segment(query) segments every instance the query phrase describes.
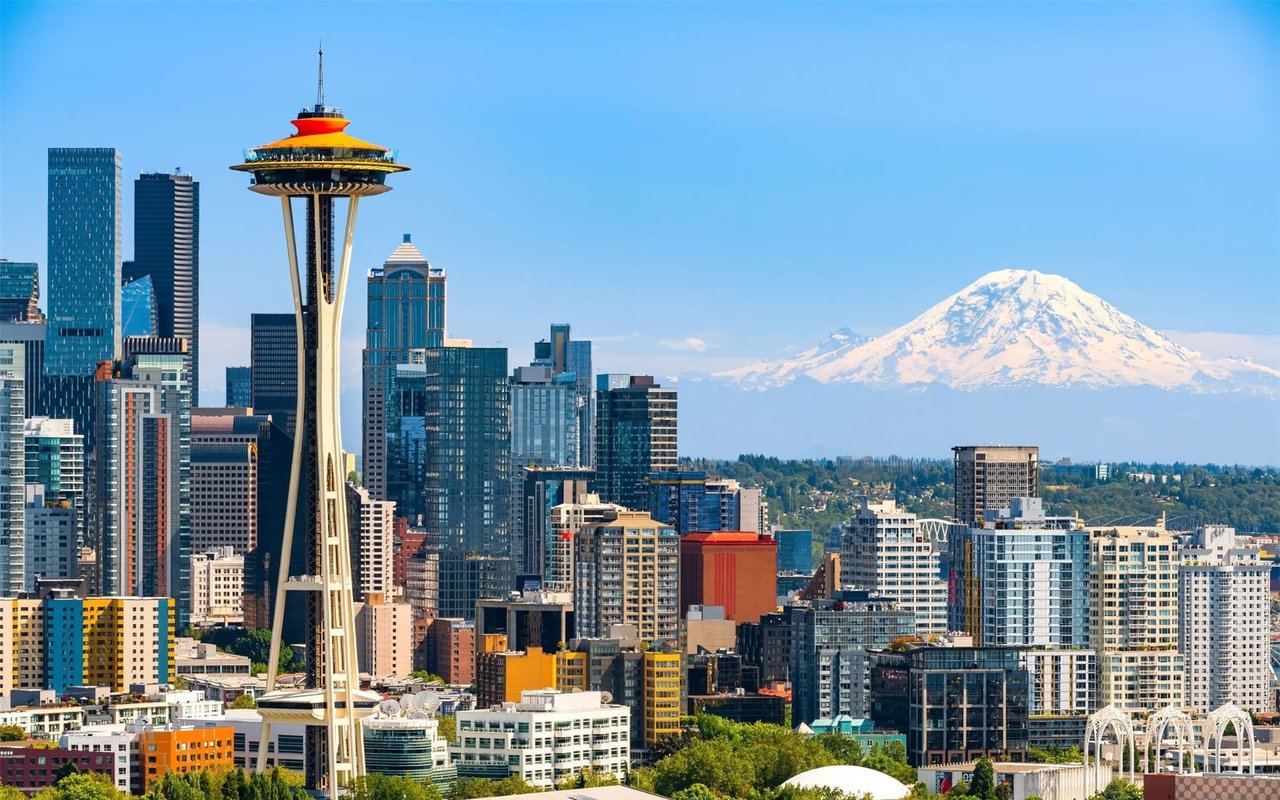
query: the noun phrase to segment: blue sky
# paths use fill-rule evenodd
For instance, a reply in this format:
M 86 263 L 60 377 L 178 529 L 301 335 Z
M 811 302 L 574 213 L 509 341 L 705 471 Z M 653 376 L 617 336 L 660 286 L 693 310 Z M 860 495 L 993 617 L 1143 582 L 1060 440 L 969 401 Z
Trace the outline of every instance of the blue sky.
M 327 96 L 353 119 L 351 134 L 397 148 L 413 171 L 396 177 L 394 192 L 363 204 L 353 261 L 359 272 L 381 263 L 406 231 L 449 274 L 450 334 L 512 347 L 512 364 L 525 362 L 550 321 L 571 321 L 578 335 L 596 339 L 600 368 L 666 374 L 711 369 L 808 346 L 843 324 L 868 334 L 893 328 L 989 270 L 1016 266 L 1061 273 L 1157 329 L 1236 335 L 1233 347 L 1280 334 L 1280 17 L 1278 4 L 1104 3 L 590 4 L 22 3 L 0 3 L 0 257 L 45 262 L 45 149 L 51 146 L 114 146 L 123 150 L 126 185 L 126 256 L 130 255 L 132 179 L 140 172 L 181 167 L 201 181 L 204 400 L 220 397 L 220 364 L 246 362 L 248 314 L 290 308 L 278 208 L 226 168 L 247 148 L 287 135 L 294 111 L 314 100 L 315 44 L 325 41 Z M 346 320 L 348 377 L 356 381 L 364 317 L 362 280 L 356 279 Z

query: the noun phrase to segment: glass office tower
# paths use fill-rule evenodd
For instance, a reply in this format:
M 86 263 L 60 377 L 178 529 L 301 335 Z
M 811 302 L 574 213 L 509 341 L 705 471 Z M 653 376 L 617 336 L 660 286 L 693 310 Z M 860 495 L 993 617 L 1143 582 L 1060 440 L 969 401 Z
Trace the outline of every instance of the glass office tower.
M 121 156 L 114 148 L 51 148 L 48 153 L 48 237 L 49 321 L 45 359 L 45 374 L 55 376 L 92 376 L 99 362 L 114 359 L 121 350 L 120 295 L 122 261 L 122 205 Z
M 446 273 L 443 268 L 432 266 L 405 233 L 403 241 L 380 268 L 371 269 L 368 275 L 366 344 L 363 355 L 363 481 L 370 494 L 379 499 L 390 499 L 389 483 L 404 483 L 406 476 L 389 476 L 387 440 L 396 411 L 388 407 L 389 393 L 396 366 L 421 360 L 421 350 L 444 346 Z
M 189 341 L 193 395 L 198 397 L 199 357 L 199 325 L 198 302 L 199 272 L 199 185 L 189 174 L 143 173 L 134 183 L 134 258 L 123 276 L 130 281 L 149 275 L 154 289 L 157 324 L 152 335 L 164 337 L 183 337 Z

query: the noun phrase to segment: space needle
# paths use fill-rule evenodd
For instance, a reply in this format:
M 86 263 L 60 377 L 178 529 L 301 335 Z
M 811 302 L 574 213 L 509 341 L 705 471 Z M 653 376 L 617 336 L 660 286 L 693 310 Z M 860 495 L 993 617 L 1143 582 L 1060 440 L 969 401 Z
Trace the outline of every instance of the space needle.
M 294 135 L 247 151 L 243 162 L 230 169 L 251 173 L 251 191 L 280 198 L 296 321 L 298 393 L 294 445 L 275 601 L 266 691 L 257 701 L 263 724 L 257 762 L 258 769 L 265 769 L 271 724 L 306 724 L 306 787 L 316 796 L 333 797 L 346 793 L 354 780 L 365 774 L 360 719 L 373 713 L 381 697 L 359 689 L 350 552 L 339 420 L 339 338 L 359 199 L 389 191 L 386 176 L 407 170 L 387 148 L 351 137 L 345 131 L 349 123 L 339 109 L 325 105 L 321 50 L 316 105 L 297 114 Z M 300 688 L 276 688 L 286 597 L 295 592 L 305 597 L 307 670 Z M 304 564 L 290 564 L 299 503 L 303 514 Z M 344 199 L 346 214 L 339 258 L 335 261 L 335 215 Z M 295 225 L 295 209 L 304 212 L 302 231 Z

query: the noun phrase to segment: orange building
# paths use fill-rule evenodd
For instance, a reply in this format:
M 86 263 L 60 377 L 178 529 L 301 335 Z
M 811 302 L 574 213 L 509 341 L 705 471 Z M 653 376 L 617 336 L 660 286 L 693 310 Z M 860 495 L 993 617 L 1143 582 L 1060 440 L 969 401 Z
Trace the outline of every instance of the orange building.
M 557 688 L 557 660 L 555 654 L 546 653 L 539 647 L 530 646 L 525 652 L 509 652 L 487 651 L 477 655 L 477 708 L 486 708 L 502 702 L 520 702 L 522 692 Z
M 724 606 L 726 618 L 741 622 L 759 622 L 761 615 L 775 611 L 777 602 L 776 543 L 771 537 L 752 532 L 717 531 L 692 533 L 681 538 L 681 612 L 691 605 Z
M 234 766 L 234 730 L 231 726 L 210 728 L 174 726 L 169 729 L 159 728 L 145 730 L 139 733 L 138 748 L 142 770 L 142 787 L 145 792 L 151 782 L 171 771 L 182 773 L 209 768 Z

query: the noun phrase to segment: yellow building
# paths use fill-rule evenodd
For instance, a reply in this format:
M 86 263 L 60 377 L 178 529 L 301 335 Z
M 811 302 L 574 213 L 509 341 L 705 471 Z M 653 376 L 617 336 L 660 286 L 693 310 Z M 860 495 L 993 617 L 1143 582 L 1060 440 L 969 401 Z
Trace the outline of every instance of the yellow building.
M 45 688 L 45 667 L 44 662 L 46 638 L 43 601 L 34 599 L 5 600 L 5 605 L 11 605 L 9 616 L 11 620 L 11 650 L 12 688 L 38 690 Z
M 590 690 L 589 673 L 589 654 L 585 652 L 563 650 L 556 654 L 556 687 L 563 692 L 570 692 L 575 690 L 584 691 Z
M 481 652 L 477 658 L 477 708 L 486 708 L 504 702 L 520 702 L 522 692 L 557 688 L 557 659 L 555 654 L 544 653 L 541 647 L 530 646 L 525 652 Z
M 174 611 L 175 600 L 164 598 L 103 597 L 84 599 L 83 604 L 84 678 L 88 685 L 109 686 L 116 692 L 127 691 L 132 684 L 167 682 L 176 674 L 173 644 L 175 633 Z
M 652 748 L 661 736 L 680 733 L 682 662 L 681 654 L 649 651 L 643 654 L 643 739 L 645 748 Z

